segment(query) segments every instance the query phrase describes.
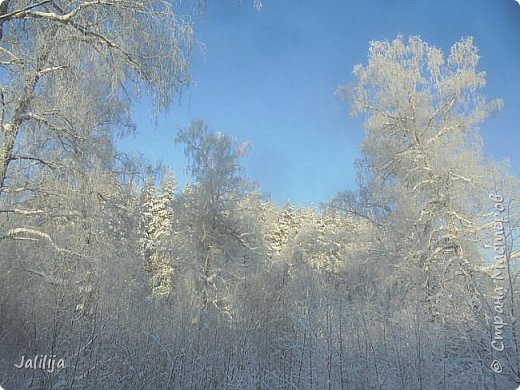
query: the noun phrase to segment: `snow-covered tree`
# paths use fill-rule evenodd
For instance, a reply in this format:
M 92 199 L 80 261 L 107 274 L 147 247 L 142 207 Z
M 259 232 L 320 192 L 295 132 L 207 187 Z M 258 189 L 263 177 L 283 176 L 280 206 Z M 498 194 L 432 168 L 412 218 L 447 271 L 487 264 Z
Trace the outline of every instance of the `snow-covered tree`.
M 294 238 L 295 235 L 299 226 L 294 214 L 294 208 L 288 201 L 284 206 L 277 218 L 275 230 L 268 232 L 266 238 L 268 245 L 270 257 L 280 255 L 285 245 L 286 245 L 290 238 Z
M 192 252 L 197 254 L 192 264 L 196 278 L 201 299 L 201 308 L 203 312 L 212 306 L 230 315 L 229 288 L 229 281 L 234 279 L 234 270 L 238 264 L 243 264 L 243 255 L 240 259 L 243 250 L 249 251 L 254 250 L 250 242 L 251 232 L 241 230 L 239 205 L 248 188 L 247 182 L 241 177 L 239 161 L 249 147 L 248 143 L 240 144 L 227 134 L 211 132 L 202 120 L 195 120 L 188 129 L 183 129 L 178 132 L 176 141 L 183 144 L 188 161 L 188 169 L 195 181 L 186 200 L 190 202 L 189 207 L 184 213 L 186 232 L 192 245 Z
M 352 115 L 361 113 L 366 115 L 365 129 L 366 133 L 362 146 L 363 162 L 368 173 L 366 188 L 373 198 L 379 197 L 390 212 L 387 221 L 398 236 L 393 239 L 398 245 L 397 258 L 405 263 L 399 267 L 421 270 L 416 276 L 424 287 L 426 299 L 436 316 L 440 307 L 447 307 L 446 299 L 460 286 L 467 292 L 467 301 L 477 298 L 472 275 L 484 265 L 477 244 L 487 210 L 487 195 L 493 188 L 492 173 L 499 169 L 484 159 L 481 149 L 481 140 L 475 126 L 500 106 L 500 101 L 487 102 L 478 92 L 485 84 L 485 74 L 476 70 L 479 57 L 471 38 L 466 38 L 453 45 L 447 59 L 440 50 L 415 37 L 410 37 L 406 43 L 399 37 L 392 41 L 371 42 L 367 66 L 358 65 L 353 69 L 357 80 L 353 86 L 340 86 L 337 94 L 350 100 Z
M 145 259 L 149 259 L 154 249 L 154 245 L 152 237 L 154 233 L 154 223 L 153 210 L 156 196 L 156 192 L 153 175 L 148 174 L 145 179 L 141 190 L 140 203 L 141 220 L 140 227 L 140 231 L 142 232 L 141 243 L 142 248 Z
M 3 2 L 1 10 L 2 37 L 0 42 L 3 68 L 7 71 L 2 81 L 4 115 L 1 122 L 0 157 L 0 189 L 9 185 L 8 168 L 15 157 L 16 145 L 21 146 L 21 137 L 34 136 L 30 129 L 38 127 L 50 132 L 53 136 L 74 144 L 80 122 L 92 111 L 110 114 L 110 120 L 105 122 L 113 128 L 128 128 L 129 96 L 139 94 L 140 84 L 150 90 L 155 107 L 164 109 L 179 90 L 189 82 L 188 73 L 191 55 L 192 30 L 190 24 L 175 13 L 172 2 L 159 0 L 146 2 L 106 1 L 60 1 L 31 3 L 26 1 L 8 0 Z M 26 155 L 34 161 L 48 161 L 45 155 Z M 101 85 L 104 94 L 98 94 Z
M 158 240 L 173 233 L 172 229 L 174 220 L 173 210 L 172 206 L 173 206 L 174 195 L 176 190 L 176 183 L 172 170 L 168 170 L 161 182 L 160 190 L 154 203 L 152 208 L 153 222 L 152 221 L 153 229 L 152 239 Z
M 153 175 L 148 175 L 145 180 L 142 190 L 141 198 L 142 226 L 142 247 L 146 268 L 149 274 L 149 286 L 152 296 L 161 297 L 169 297 L 173 288 L 172 284 L 173 272 L 171 248 L 171 239 L 173 232 L 174 215 L 173 208 L 173 203 L 175 191 L 175 179 L 172 171 L 168 170 L 162 181 L 159 193 L 155 190 Z

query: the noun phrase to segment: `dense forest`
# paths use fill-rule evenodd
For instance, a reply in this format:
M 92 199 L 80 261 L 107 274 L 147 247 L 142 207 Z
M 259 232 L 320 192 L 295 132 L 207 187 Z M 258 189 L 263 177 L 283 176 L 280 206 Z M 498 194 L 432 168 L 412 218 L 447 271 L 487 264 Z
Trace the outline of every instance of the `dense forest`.
M 479 55 L 471 37 L 456 42 L 447 55 L 416 36 L 370 42 L 366 64 L 354 66 L 354 83 L 338 86 L 336 93 L 354 115 L 365 120 L 362 158 L 355 162 L 358 187 L 340 193 L 316 207 L 278 206 L 242 173 L 241 160 L 250 146 L 198 119 L 177 132 L 175 142 L 184 148 L 190 181 L 178 189 L 174 169 L 117 151 L 115 140 L 135 131 L 131 116 L 132 102 L 145 94 L 150 96 L 158 114 L 189 84 L 193 37 L 190 21 L 175 14 L 171 1 L 97 0 L 4 0 L 0 2 L 0 324 L 0 386 L 10 389 L 514 389 L 520 381 L 518 268 L 519 180 L 508 172 L 508 167 L 485 157 L 477 125 L 501 107 L 501 100 L 488 100 L 479 93 L 486 83 L 484 72 L 478 70 Z

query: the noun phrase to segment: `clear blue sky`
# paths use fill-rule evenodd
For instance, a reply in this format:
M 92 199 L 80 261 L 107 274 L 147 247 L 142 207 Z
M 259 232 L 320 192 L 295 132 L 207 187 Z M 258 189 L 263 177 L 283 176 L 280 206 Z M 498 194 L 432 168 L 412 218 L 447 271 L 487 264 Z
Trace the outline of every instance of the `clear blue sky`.
M 481 55 L 480 70 L 486 71 L 488 84 L 483 94 L 490 98 L 501 97 L 505 100 L 503 111 L 481 125 L 485 151 L 499 161 L 508 159 L 517 177 L 520 170 L 520 7 L 514 0 L 432 1 L 390 0 L 335 1 L 299 0 L 264 0 L 261 12 L 254 11 L 252 1 L 208 0 L 207 10 L 202 17 L 194 20 L 196 39 L 205 45 L 205 56 L 196 48 L 192 74 L 194 83 L 159 121 L 156 129 L 148 116 L 149 109 L 144 102 L 133 110 L 140 135 L 118 142 L 122 151 L 141 151 L 151 161 L 161 160 L 172 167 L 181 185 L 186 181 L 185 160 L 181 146 L 173 143 L 177 129 L 188 127 L 192 119 L 201 118 L 215 131 L 225 131 L 241 141 L 251 141 L 252 147 L 244 161 L 245 175 L 258 182 L 261 191 L 271 194 L 271 199 L 281 205 L 288 200 L 297 205 L 317 205 L 342 190 L 356 188 L 353 162 L 359 155 L 359 145 L 363 137 L 362 122 L 348 118 L 348 107 L 334 97 L 334 92 L 338 84 L 352 81 L 352 67 L 359 63 L 366 64 L 369 40 L 394 39 L 398 34 L 417 35 L 448 53 L 450 46 L 464 36 L 472 35 Z

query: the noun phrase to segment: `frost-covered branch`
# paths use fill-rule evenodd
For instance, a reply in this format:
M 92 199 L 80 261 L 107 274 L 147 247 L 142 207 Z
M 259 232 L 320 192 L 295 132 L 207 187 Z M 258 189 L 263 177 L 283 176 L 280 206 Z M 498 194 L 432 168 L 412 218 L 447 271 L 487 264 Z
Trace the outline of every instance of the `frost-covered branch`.
M 21 227 L 17 228 L 13 228 L 7 231 L 7 233 L 2 236 L 0 236 L 0 240 L 9 239 L 25 241 L 37 241 L 41 239 L 45 240 L 49 243 L 59 252 L 71 254 L 75 255 L 80 256 L 80 255 L 72 251 L 59 247 L 53 240 L 50 235 L 44 232 L 32 228 Z

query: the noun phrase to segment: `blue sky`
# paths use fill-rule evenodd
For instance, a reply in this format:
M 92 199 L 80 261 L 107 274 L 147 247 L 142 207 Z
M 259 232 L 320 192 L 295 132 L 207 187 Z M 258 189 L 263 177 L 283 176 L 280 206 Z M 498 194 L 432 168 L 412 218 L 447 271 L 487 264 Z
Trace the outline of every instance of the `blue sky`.
M 133 109 L 139 135 L 119 142 L 122 151 L 139 151 L 150 161 L 161 160 L 173 168 L 181 186 L 186 180 L 186 163 L 181 146 L 173 144 L 177 128 L 187 128 L 193 119 L 201 117 L 214 131 L 224 131 L 242 141 L 251 141 L 252 147 L 243 163 L 246 177 L 258 182 L 260 190 L 271 195 L 273 201 L 282 204 L 289 200 L 296 205 L 318 205 L 343 190 L 356 188 L 353 162 L 359 155 L 359 145 L 363 137 L 362 118 L 354 120 L 348 117 L 348 107 L 333 95 L 338 84 L 352 82 L 352 67 L 359 63 L 366 64 L 369 40 L 393 39 L 399 34 L 421 36 L 424 40 L 448 53 L 450 46 L 464 36 L 472 35 L 481 55 L 479 70 L 486 71 L 488 84 L 483 93 L 489 98 L 504 98 L 504 109 L 480 126 L 486 152 L 498 161 L 509 160 L 513 171 L 518 175 L 520 167 L 520 6 L 514 0 L 434 1 L 388 0 L 339 1 L 295 0 L 264 0 L 261 12 L 254 11 L 252 1 L 209 0 L 206 12 L 202 17 L 194 19 L 196 39 L 204 44 L 205 50 L 196 49 L 192 72 L 194 83 L 172 106 L 169 112 L 161 116 L 156 128 L 149 117 L 145 99 Z

